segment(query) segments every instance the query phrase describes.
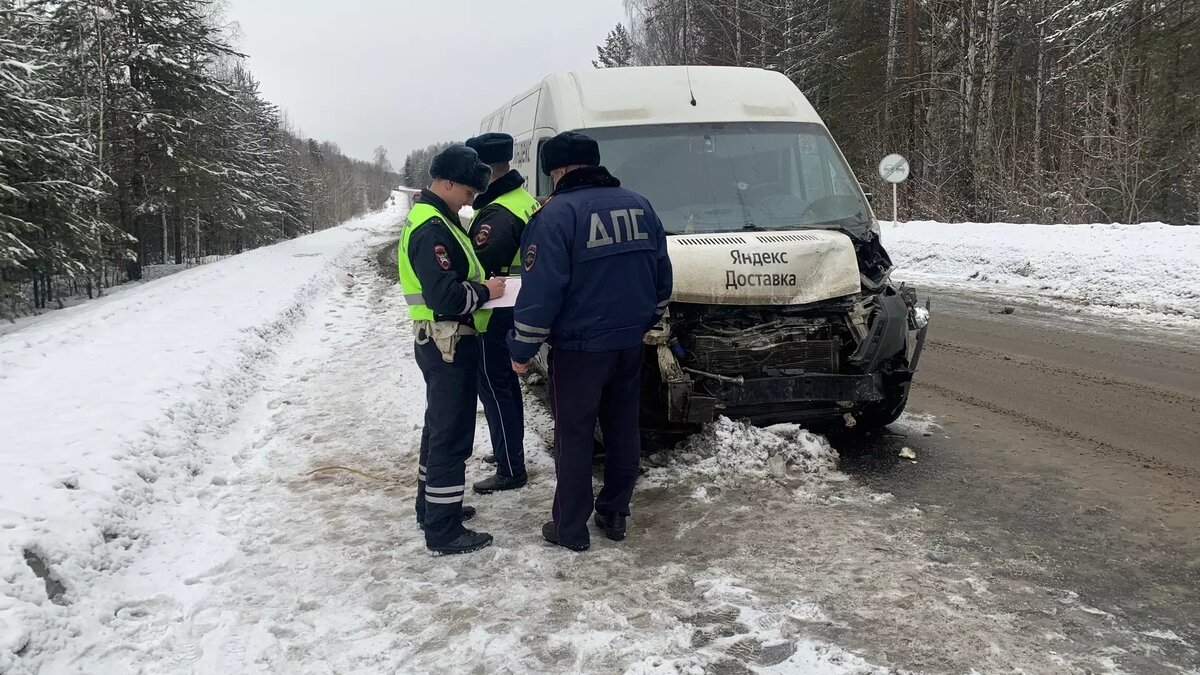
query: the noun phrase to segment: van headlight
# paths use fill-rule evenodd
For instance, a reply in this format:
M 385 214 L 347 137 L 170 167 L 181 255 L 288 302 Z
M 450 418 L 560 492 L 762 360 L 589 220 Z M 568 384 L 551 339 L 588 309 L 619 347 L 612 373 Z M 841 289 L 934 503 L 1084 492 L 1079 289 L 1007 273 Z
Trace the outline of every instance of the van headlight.
M 930 313 L 928 309 L 921 307 L 914 307 L 909 310 L 908 321 L 909 329 L 914 331 L 923 329 L 928 324 Z

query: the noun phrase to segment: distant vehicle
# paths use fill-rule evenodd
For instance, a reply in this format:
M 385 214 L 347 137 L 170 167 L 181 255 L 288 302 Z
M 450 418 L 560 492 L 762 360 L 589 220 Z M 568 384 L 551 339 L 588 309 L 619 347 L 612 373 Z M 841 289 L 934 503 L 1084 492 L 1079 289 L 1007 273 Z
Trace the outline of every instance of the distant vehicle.
M 895 420 L 903 411 L 926 336 L 928 315 L 911 289 L 898 289 L 888 278 L 894 266 L 881 244 L 879 225 L 861 187 L 820 117 L 797 87 L 780 73 L 757 69 L 720 67 L 650 67 L 601 69 L 552 75 L 482 120 L 479 131 L 504 131 L 515 137 L 514 167 L 537 182 L 529 188 L 544 200 L 552 187 L 537 165 L 540 144 L 559 132 L 578 129 L 599 141 L 603 162 L 626 186 L 649 197 L 669 234 L 669 250 L 675 272 L 675 291 L 666 318 L 648 335 L 641 422 L 648 431 L 687 432 L 721 414 L 758 423 L 823 422 L 865 429 L 879 428 Z

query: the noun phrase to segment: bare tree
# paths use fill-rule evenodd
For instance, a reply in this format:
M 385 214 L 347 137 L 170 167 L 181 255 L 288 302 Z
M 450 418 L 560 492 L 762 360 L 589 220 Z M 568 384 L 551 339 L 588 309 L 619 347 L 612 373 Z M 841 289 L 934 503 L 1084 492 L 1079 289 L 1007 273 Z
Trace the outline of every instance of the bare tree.
M 1181 223 L 1200 219 L 1200 171 L 1193 157 L 1200 144 L 1200 80 L 1200 0 L 891 0 L 874 3 L 846 3 L 833 0 L 626 0 L 636 64 L 751 65 L 779 70 L 794 81 L 828 122 L 859 175 L 871 180 L 881 152 L 902 151 L 912 160 L 913 176 L 903 188 L 906 215 L 951 219 L 1130 220 L 1149 218 Z

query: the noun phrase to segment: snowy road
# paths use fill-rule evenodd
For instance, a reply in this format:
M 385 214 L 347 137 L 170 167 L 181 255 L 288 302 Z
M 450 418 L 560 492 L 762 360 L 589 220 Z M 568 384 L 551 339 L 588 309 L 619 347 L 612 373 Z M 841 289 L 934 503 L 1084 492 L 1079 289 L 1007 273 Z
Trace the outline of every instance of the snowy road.
M 875 437 L 861 449 L 871 454 L 844 458 L 840 467 L 866 488 L 893 493 L 898 501 L 938 505 L 937 521 L 928 521 L 940 548 L 954 560 L 972 560 L 999 576 L 1048 588 L 1071 589 L 1082 603 L 1130 626 L 1149 639 L 1141 646 L 1115 642 L 1106 648 L 1128 672 L 1175 672 L 1166 662 L 1200 668 L 1200 535 L 1200 445 L 1200 340 L 1193 330 L 1155 329 L 1143 323 L 1072 313 L 1065 316 L 1055 307 L 927 287 L 936 315 L 909 411 L 914 418 L 932 414 L 941 428 L 932 434 Z M 896 454 L 906 445 L 916 451 L 917 463 L 900 461 Z M 1135 667 L 1129 659 L 1135 653 L 1147 658 Z M 1015 308 L 1011 315 L 998 312 L 1004 305 Z
M 43 347 L 33 336 L 129 334 L 131 352 L 146 358 L 169 346 L 165 369 L 106 386 L 110 410 L 141 409 L 150 427 L 36 430 L 9 418 L 5 424 L 38 450 L 91 444 L 103 457 L 72 463 L 65 449 L 50 468 L 6 447 L 0 458 L 27 489 L 0 511 L 0 673 L 129 673 L 627 672 L 631 673 L 1122 672 L 1196 672 L 1200 632 L 1185 604 L 1197 599 L 1194 473 L 1154 488 L 1159 473 L 1138 473 L 1125 462 L 1091 463 L 1082 442 L 945 393 L 949 363 L 930 350 L 931 389 L 918 388 L 913 412 L 890 435 L 868 441 L 881 455 L 857 459 L 860 443 L 834 438 L 834 447 L 792 426 L 759 431 L 722 421 L 681 451 L 653 457 L 638 490 L 628 541 L 620 545 L 597 538 L 593 550 L 579 556 L 542 543 L 537 529 L 547 516 L 553 473 L 543 447 L 550 421 L 532 396 L 528 439 L 532 481 L 522 492 L 468 499 L 481 509 L 476 525 L 498 537 L 496 545 L 475 555 L 437 559 L 426 554 L 411 512 L 423 395 L 399 288 L 376 273 L 373 254 L 399 216 L 393 212 L 261 254 L 260 268 L 231 259 L 123 294 L 142 311 L 201 308 L 200 298 L 243 307 L 234 317 L 203 316 L 191 341 L 113 327 L 135 309 L 98 305 L 70 310 L 57 333 L 29 333 L 0 342 L 4 393 Z M 898 445 L 917 449 L 918 463 L 897 460 Z M 306 475 L 329 465 L 351 467 L 375 477 L 340 471 Z M 62 371 L 57 392 L 82 385 Z M 485 465 L 472 459 L 468 480 L 485 476 Z M 296 288 L 272 287 L 289 273 Z M 480 416 L 476 450 L 487 444 Z M 73 515 L 42 526 L 48 513 Z

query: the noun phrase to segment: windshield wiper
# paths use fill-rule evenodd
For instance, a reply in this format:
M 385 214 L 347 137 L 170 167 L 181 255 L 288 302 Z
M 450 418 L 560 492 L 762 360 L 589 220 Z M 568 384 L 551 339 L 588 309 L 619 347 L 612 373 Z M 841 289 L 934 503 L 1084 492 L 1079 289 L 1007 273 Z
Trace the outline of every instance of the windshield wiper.
M 766 229 L 756 225 L 754 223 L 746 222 L 741 228 L 742 231 L 755 231 L 757 232 L 766 231 Z
M 835 227 L 838 228 L 849 228 L 847 227 L 860 228 L 869 227 L 870 223 L 857 216 L 847 216 L 845 217 L 837 218 L 810 223 L 800 223 L 788 227 L 788 229 L 821 228 Z

